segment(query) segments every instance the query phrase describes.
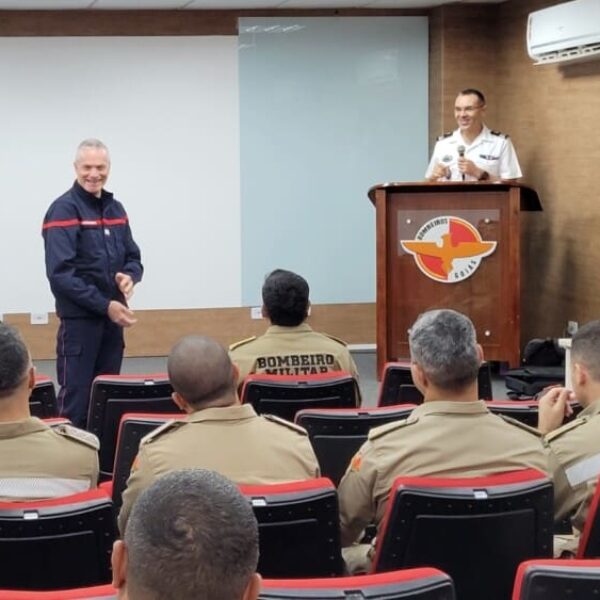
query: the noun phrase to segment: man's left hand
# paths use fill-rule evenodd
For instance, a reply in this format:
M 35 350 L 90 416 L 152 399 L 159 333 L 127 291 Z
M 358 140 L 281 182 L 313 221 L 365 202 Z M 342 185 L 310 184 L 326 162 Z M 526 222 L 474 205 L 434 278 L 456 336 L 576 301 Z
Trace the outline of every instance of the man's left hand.
M 134 283 L 130 275 L 120 272 L 115 275 L 115 280 L 120 291 L 124 296 L 127 301 L 132 296 L 134 287 Z
M 483 170 L 478 167 L 474 162 L 463 157 L 458 159 L 457 165 L 460 173 L 465 175 L 469 175 L 477 179 L 481 177 Z

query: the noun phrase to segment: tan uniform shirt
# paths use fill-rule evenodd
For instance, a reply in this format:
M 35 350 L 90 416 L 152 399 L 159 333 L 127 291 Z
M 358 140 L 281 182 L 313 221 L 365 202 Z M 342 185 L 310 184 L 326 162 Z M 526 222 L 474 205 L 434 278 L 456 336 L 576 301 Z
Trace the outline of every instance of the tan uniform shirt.
M 555 518 L 559 520 L 576 510 L 572 520 L 572 525 L 581 532 L 600 472 L 600 401 L 596 401 L 584 409 L 575 420 L 546 435 L 545 442 L 550 447 L 550 465 L 554 478 L 555 508 Z
M 161 475 L 177 469 L 192 468 L 204 468 L 216 471 L 238 484 L 260 484 L 279 483 L 314 478 L 320 475 L 318 463 L 305 429 L 276 417 L 257 415 L 251 405 L 235 405 L 228 407 L 217 407 L 203 409 L 189 415 L 182 420 L 168 423 L 143 438 L 138 456 L 135 462 L 123 496 L 123 504 L 119 517 L 119 526 L 122 533 L 132 506 L 137 496 Z
M 0 500 L 32 500 L 64 496 L 85 491 L 96 487 L 98 476 L 98 439 L 92 434 L 68 425 L 61 425 L 51 428 L 35 416 L 21 421 L 0 423 Z
M 417 406 L 407 419 L 372 429 L 367 440 L 352 460 L 338 488 L 343 546 L 354 543 L 366 525 L 374 520 L 378 526 L 384 515 L 392 484 L 398 476 L 474 477 L 527 468 L 534 468 L 548 473 L 548 458 L 538 433 L 534 430 L 513 420 L 491 414 L 482 401 L 466 402 L 434 401 Z
M 238 342 L 230 346 L 230 357 L 239 369 L 239 385 L 248 374 L 256 373 L 280 375 L 308 375 L 340 370 L 348 371 L 358 380 L 358 370 L 344 341 L 314 331 L 306 322 L 294 327 L 270 326 L 264 335 Z

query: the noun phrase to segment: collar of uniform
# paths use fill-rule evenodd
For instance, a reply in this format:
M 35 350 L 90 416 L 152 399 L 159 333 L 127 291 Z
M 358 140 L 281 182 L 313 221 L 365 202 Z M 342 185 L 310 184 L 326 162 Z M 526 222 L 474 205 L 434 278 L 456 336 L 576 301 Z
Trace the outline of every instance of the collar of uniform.
M 309 332 L 313 330 L 305 321 L 299 325 L 291 327 L 272 325 L 267 328 L 266 334 L 281 334 L 301 332 Z
M 199 410 L 187 416 L 185 420 L 189 422 L 218 421 L 223 421 L 249 419 L 256 417 L 257 414 L 251 404 L 245 404 L 241 405 L 237 404 L 232 406 L 222 407 L 212 407 Z
M 88 192 L 76 181 L 75 181 L 73 185 L 73 190 L 78 196 L 84 200 L 97 204 L 99 200 L 104 203 L 105 203 L 113 199 L 113 194 L 109 192 L 104 189 L 102 189 L 100 198 Z
M 46 430 L 50 427 L 36 417 L 30 417 L 21 421 L 4 422 L 0 422 L 0 439 L 12 438 L 30 434 L 33 433 Z
M 468 144 L 463 138 L 459 128 L 454 131 L 453 136 L 457 143 L 464 145 L 468 149 L 469 149 L 485 141 L 488 141 L 491 136 L 490 129 L 484 124 L 482 124 L 482 129 L 479 135 L 474 139 L 472 143 Z
M 592 417 L 600 414 L 600 400 L 596 400 L 589 405 L 580 412 L 576 417 Z
M 411 417 L 419 417 L 436 414 L 485 414 L 489 412 L 483 400 L 466 402 L 462 401 L 435 401 L 425 402 L 414 409 L 411 414 Z

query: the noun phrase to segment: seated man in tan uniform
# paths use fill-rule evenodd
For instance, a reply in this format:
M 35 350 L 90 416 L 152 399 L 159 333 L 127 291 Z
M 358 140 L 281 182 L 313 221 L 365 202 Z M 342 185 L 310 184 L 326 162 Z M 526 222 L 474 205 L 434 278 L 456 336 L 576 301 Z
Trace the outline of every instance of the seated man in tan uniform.
M 466 316 L 451 310 L 434 310 L 421 315 L 410 330 L 409 339 L 412 378 L 424 397 L 424 403 L 413 410 L 409 418 L 372 429 L 367 440 L 352 460 L 338 488 L 342 534 L 342 545 L 347 547 L 358 541 L 365 526 L 374 521 L 378 526 L 384 515 L 393 481 L 399 476 L 473 477 L 529 468 L 548 472 L 547 456 L 537 431 L 509 418 L 493 415 L 478 397 L 477 376 L 484 355 L 477 341 L 474 326 Z M 364 569 L 368 563 L 365 559 L 371 548 L 360 545 L 345 550 L 345 556 L 351 570 Z
M 168 359 L 168 374 L 174 390 L 173 401 L 188 414 L 183 420 L 170 422 L 160 427 L 143 439 L 123 496 L 123 504 L 119 517 L 119 526 L 122 533 L 133 503 L 142 490 L 163 474 L 176 469 L 200 467 L 215 470 L 239 484 L 263 484 L 285 482 L 318 477 L 320 472 L 317 460 L 305 429 L 277 417 L 257 415 L 251 405 L 241 405 L 236 392 L 237 373 L 224 348 L 211 338 L 198 336 L 186 336 L 173 347 Z
M 545 434 L 545 442 L 550 450 L 550 464 L 554 477 L 555 505 L 555 519 L 560 520 L 574 513 L 571 520 L 576 535 L 555 540 L 555 552 L 558 556 L 564 552 L 575 553 L 600 472 L 600 321 L 592 321 L 579 329 L 572 339 L 571 354 L 571 367 L 572 391 L 559 387 L 552 388 L 540 399 L 538 428 Z M 576 420 L 562 426 L 565 415 L 572 413 L 569 403 L 575 397 L 583 409 Z
M 0 500 L 34 500 L 68 495 L 85 491 L 96 487 L 98 475 L 98 440 L 94 435 L 67 425 L 51 428 L 39 419 L 30 416 L 29 397 L 35 381 L 35 373 L 29 353 L 17 330 L 5 324 L 0 324 Z
M 256 373 L 280 375 L 308 375 L 340 370 L 348 371 L 358 380 L 358 371 L 346 344 L 340 340 L 325 334 L 313 331 L 306 321 L 310 304 L 309 299 L 309 286 L 305 279 L 293 272 L 277 269 L 267 276 L 262 289 L 263 302 L 262 315 L 272 323 L 264 335 L 243 340 L 230 346 L 230 357 L 239 369 L 239 385 L 248 374 Z
M 256 572 L 259 551 L 257 522 L 250 504 L 241 494 L 235 485 L 214 471 L 195 469 L 175 471 L 163 476 L 141 494 L 134 506 L 122 541 L 115 542 L 112 555 L 113 573 L 113 584 L 119 591 L 118 598 L 125 600 L 256 600 L 260 589 L 260 577 Z

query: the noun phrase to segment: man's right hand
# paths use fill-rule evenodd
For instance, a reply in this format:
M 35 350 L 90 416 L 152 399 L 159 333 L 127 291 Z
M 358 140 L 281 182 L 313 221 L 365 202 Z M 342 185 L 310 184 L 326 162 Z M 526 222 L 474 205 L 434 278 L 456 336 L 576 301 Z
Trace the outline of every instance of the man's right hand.
M 444 178 L 449 179 L 451 175 L 450 168 L 442 163 L 438 163 L 434 168 L 430 176 L 430 180 L 435 181 Z
M 563 423 L 565 416 L 569 416 L 574 412 L 569 403 L 575 398 L 573 392 L 563 387 L 555 387 L 550 389 L 539 399 L 538 429 L 541 433 L 546 434 L 560 427 Z
M 109 303 L 108 310 L 108 317 L 114 322 L 122 327 L 130 327 L 138 321 L 134 317 L 134 312 L 132 311 L 126 306 L 120 302 L 114 300 Z

